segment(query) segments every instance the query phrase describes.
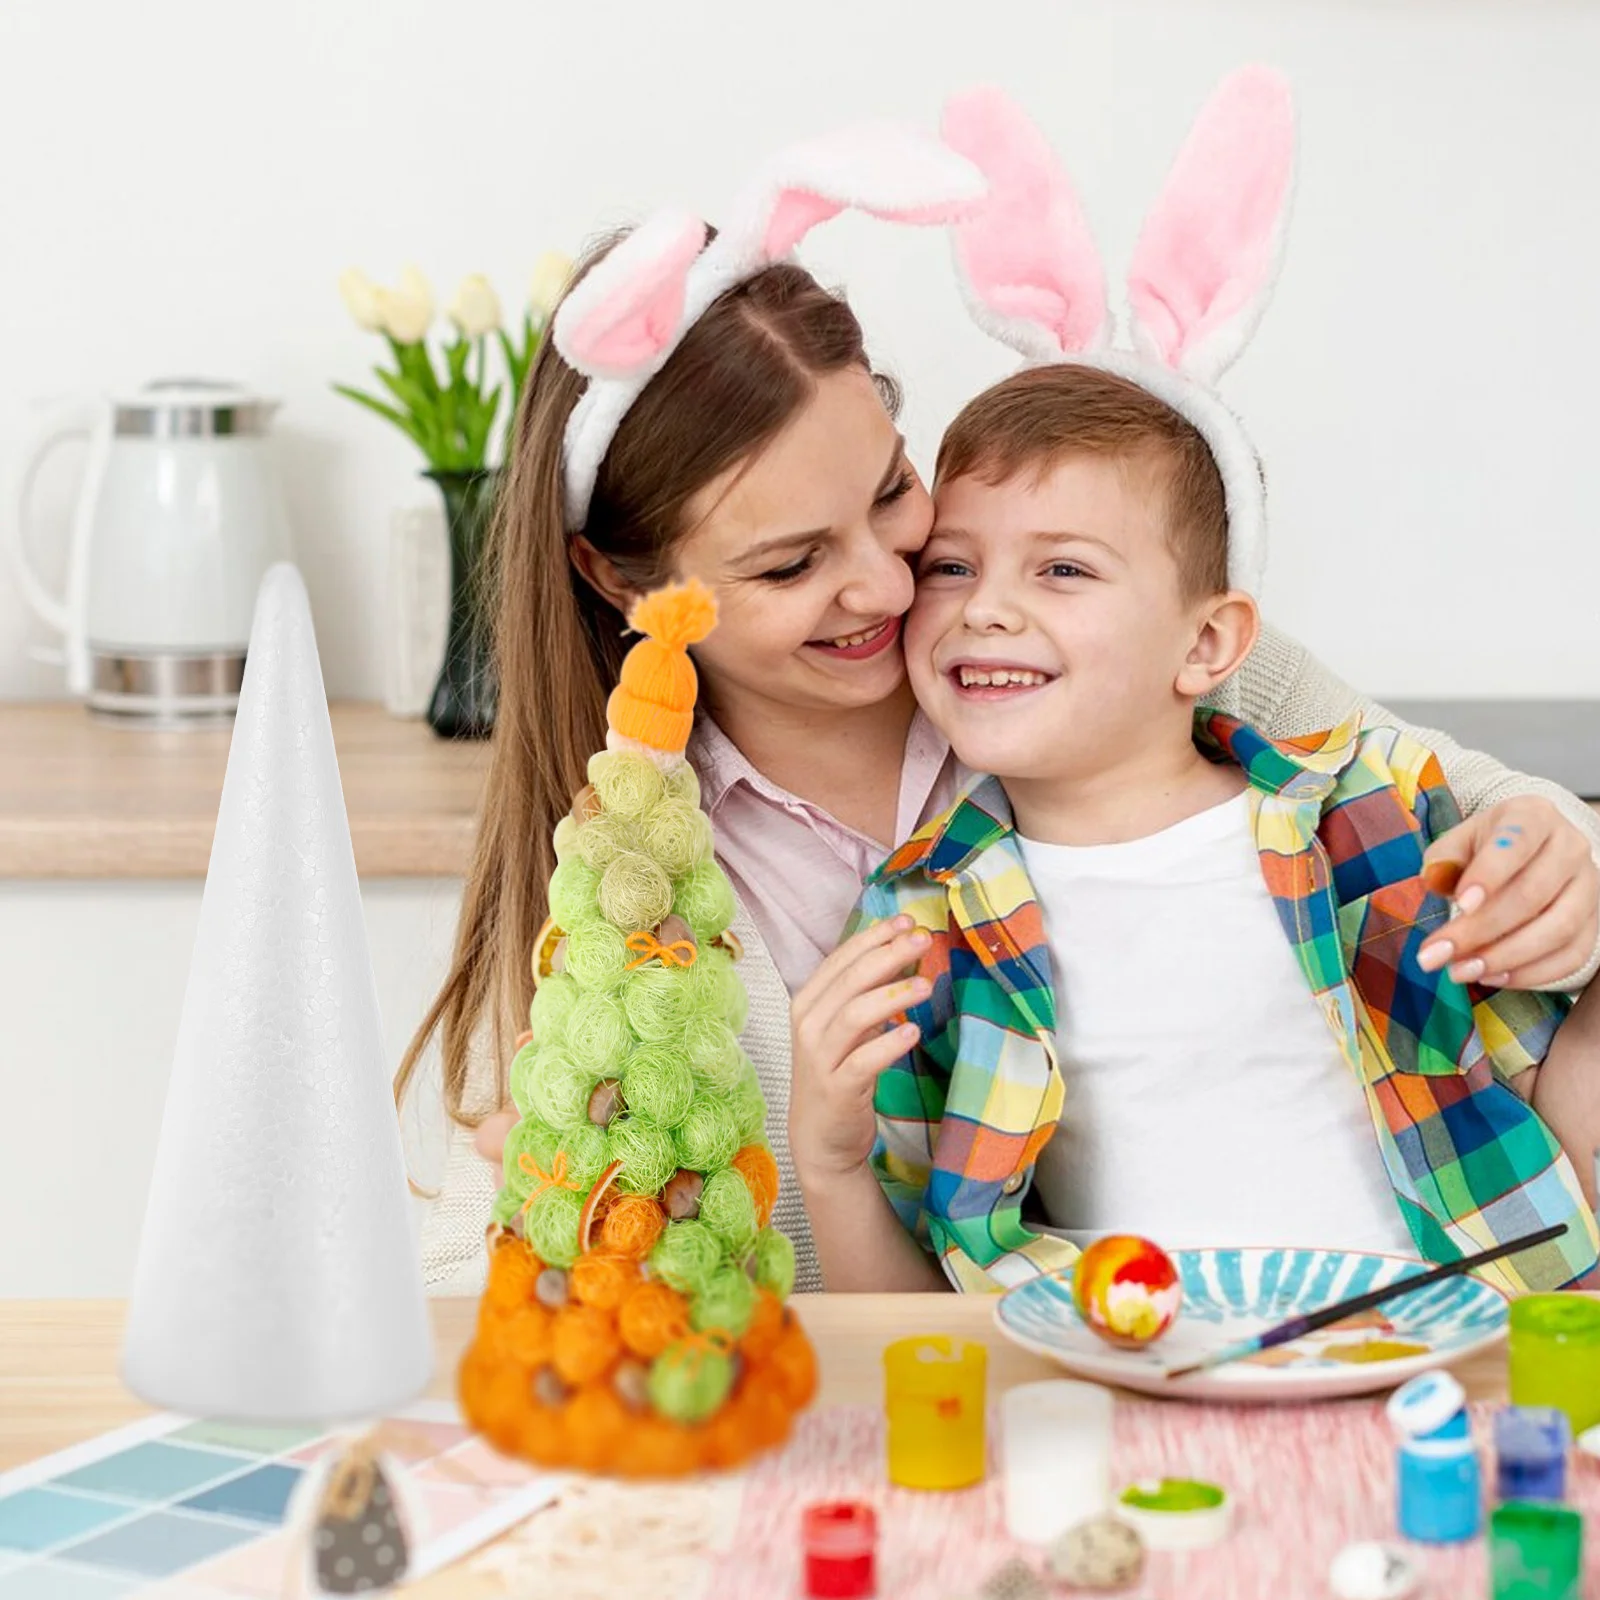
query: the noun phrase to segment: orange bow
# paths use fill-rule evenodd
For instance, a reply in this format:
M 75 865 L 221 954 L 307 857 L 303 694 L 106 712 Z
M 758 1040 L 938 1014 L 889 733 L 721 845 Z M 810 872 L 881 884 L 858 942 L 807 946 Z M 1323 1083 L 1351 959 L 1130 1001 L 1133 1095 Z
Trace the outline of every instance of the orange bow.
M 698 1372 L 708 1354 L 714 1353 L 729 1357 L 736 1351 L 735 1341 L 725 1330 L 714 1328 L 701 1332 L 691 1331 L 677 1341 L 677 1346 L 686 1356 L 695 1358 L 694 1373 Z
M 682 940 L 663 945 L 653 932 L 637 932 L 627 937 L 626 948 L 640 953 L 636 959 L 627 963 L 625 970 L 633 970 L 659 957 L 665 967 L 690 967 L 697 958 L 697 948 L 691 940 Z
M 525 1214 L 541 1195 L 551 1189 L 567 1189 L 576 1192 L 580 1186 L 576 1181 L 569 1180 L 567 1173 L 567 1158 L 564 1150 L 558 1150 L 553 1160 L 551 1172 L 546 1174 L 528 1152 L 522 1152 L 518 1158 L 518 1166 L 523 1173 L 538 1180 L 536 1185 L 522 1205 L 519 1214 Z

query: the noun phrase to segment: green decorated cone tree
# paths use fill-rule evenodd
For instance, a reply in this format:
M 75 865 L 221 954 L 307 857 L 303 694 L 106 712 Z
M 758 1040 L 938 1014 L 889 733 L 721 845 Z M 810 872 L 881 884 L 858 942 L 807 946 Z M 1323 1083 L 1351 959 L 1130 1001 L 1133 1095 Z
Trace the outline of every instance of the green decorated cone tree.
M 549 918 L 533 951 L 536 991 L 509 1075 L 519 1121 L 507 1138 L 479 1328 L 461 1366 L 460 1391 L 466 1416 L 501 1449 L 544 1465 L 650 1477 L 734 1464 L 781 1441 L 816 1387 L 813 1348 L 785 1305 L 794 1280 L 794 1249 L 770 1224 L 779 1172 L 765 1137 L 765 1102 L 752 1064 L 738 1042 L 748 1005 L 729 928 L 736 906 L 684 751 L 692 725 L 697 680 L 686 650 L 710 631 L 716 616 L 710 593 L 693 582 L 648 595 L 628 618 L 643 637 L 629 653 L 608 707 L 608 748 L 590 759 L 587 782 L 553 835 L 558 863 L 549 885 Z

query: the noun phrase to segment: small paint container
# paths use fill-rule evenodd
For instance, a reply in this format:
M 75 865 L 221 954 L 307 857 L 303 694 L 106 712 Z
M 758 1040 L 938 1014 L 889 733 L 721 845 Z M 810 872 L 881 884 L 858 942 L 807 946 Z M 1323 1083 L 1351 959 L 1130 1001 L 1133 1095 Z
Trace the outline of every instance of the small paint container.
M 1518 1406 L 1554 1406 L 1566 1412 L 1574 1436 L 1600 1423 L 1600 1301 L 1563 1293 L 1526 1295 L 1512 1302 L 1509 1315 L 1509 1399 Z
M 875 1593 L 876 1517 L 871 1507 L 859 1502 L 836 1501 L 807 1506 L 802 1517 L 802 1545 L 806 1595 L 813 1600 L 861 1600 Z
M 1509 1501 L 1495 1509 L 1490 1517 L 1489 1550 L 1492 1600 L 1581 1600 L 1583 1555 L 1583 1525 L 1581 1515 L 1570 1508 L 1541 1503 Z
M 887 1468 L 890 1481 L 899 1487 L 926 1490 L 955 1490 L 981 1482 L 985 1473 L 986 1348 L 980 1344 L 937 1334 L 897 1340 L 885 1349 L 885 1402 L 887 1417 Z
M 1421 1543 L 1456 1543 L 1475 1537 L 1481 1529 L 1482 1478 L 1459 1383 L 1446 1372 L 1432 1372 L 1406 1383 L 1392 1396 L 1385 1410 L 1401 1436 L 1397 1465 L 1397 1520 L 1402 1536 Z
M 1501 1501 L 1558 1502 L 1564 1499 L 1570 1430 L 1565 1413 L 1552 1407 L 1506 1406 L 1495 1417 L 1495 1443 L 1497 1466 L 1497 1496 Z

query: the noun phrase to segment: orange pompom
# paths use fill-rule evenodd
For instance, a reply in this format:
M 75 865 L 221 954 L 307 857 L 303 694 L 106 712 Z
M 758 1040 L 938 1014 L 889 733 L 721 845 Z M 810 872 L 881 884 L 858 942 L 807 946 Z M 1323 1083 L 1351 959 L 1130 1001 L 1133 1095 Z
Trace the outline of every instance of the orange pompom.
M 635 1263 L 617 1256 L 592 1252 L 580 1257 L 570 1270 L 569 1284 L 572 1295 L 582 1304 L 607 1312 L 615 1310 L 627 1294 L 639 1281 L 639 1269 Z
M 771 1290 L 760 1289 L 757 1293 L 756 1303 L 749 1325 L 737 1344 L 746 1361 L 760 1363 L 770 1355 L 784 1335 L 786 1326 L 783 1304 Z
M 738 1151 L 731 1164 L 743 1179 L 753 1199 L 759 1226 L 767 1227 L 779 1189 L 779 1172 L 775 1159 L 769 1149 L 762 1145 L 749 1145 Z
M 571 1464 L 581 1470 L 598 1473 L 614 1471 L 629 1447 L 627 1439 L 636 1420 L 608 1384 L 581 1389 L 566 1405 L 564 1414 L 566 1443 Z
M 664 1210 L 655 1199 L 645 1196 L 619 1195 L 605 1212 L 600 1225 L 600 1243 L 603 1250 L 611 1254 L 637 1259 L 647 1256 L 658 1241 L 666 1226 L 667 1219 Z
M 621 1342 L 612 1316 L 591 1306 L 568 1304 L 557 1312 L 554 1320 L 551 1362 L 558 1376 L 571 1387 L 581 1387 L 594 1383 L 606 1374 L 621 1354 Z
M 484 1303 L 509 1312 L 532 1299 L 534 1284 L 543 1267 L 525 1242 L 507 1233 L 498 1240 L 491 1255 Z
M 633 1420 L 627 1438 L 627 1445 L 615 1467 L 622 1475 L 638 1477 L 677 1477 L 694 1470 L 705 1460 L 707 1443 L 705 1429 L 693 1429 L 653 1416 Z
M 778 1385 L 790 1410 L 798 1411 L 808 1405 L 815 1396 L 818 1375 L 815 1353 L 809 1339 L 797 1323 L 789 1327 L 760 1370 Z
M 630 1292 L 624 1300 L 618 1314 L 618 1326 L 622 1340 L 630 1351 L 646 1360 L 652 1360 L 669 1346 L 689 1333 L 688 1306 L 684 1297 L 659 1281 L 645 1281 Z
M 708 636 L 715 626 L 717 614 L 716 603 L 711 591 L 698 580 L 691 579 L 684 583 L 665 586 L 643 596 L 627 614 L 628 627 L 672 649 L 682 650 Z

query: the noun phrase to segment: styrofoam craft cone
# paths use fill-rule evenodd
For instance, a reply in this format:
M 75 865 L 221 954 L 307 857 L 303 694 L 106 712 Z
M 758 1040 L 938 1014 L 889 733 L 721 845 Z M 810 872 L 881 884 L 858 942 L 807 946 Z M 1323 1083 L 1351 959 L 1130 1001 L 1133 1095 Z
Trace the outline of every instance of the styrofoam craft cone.
M 295 567 L 281 563 L 267 572 L 259 591 L 144 1224 L 123 1350 L 123 1379 L 146 1402 L 195 1415 L 271 1421 L 330 1421 L 371 1415 L 416 1397 L 432 1374 L 431 1340 L 360 894 L 306 589 Z

